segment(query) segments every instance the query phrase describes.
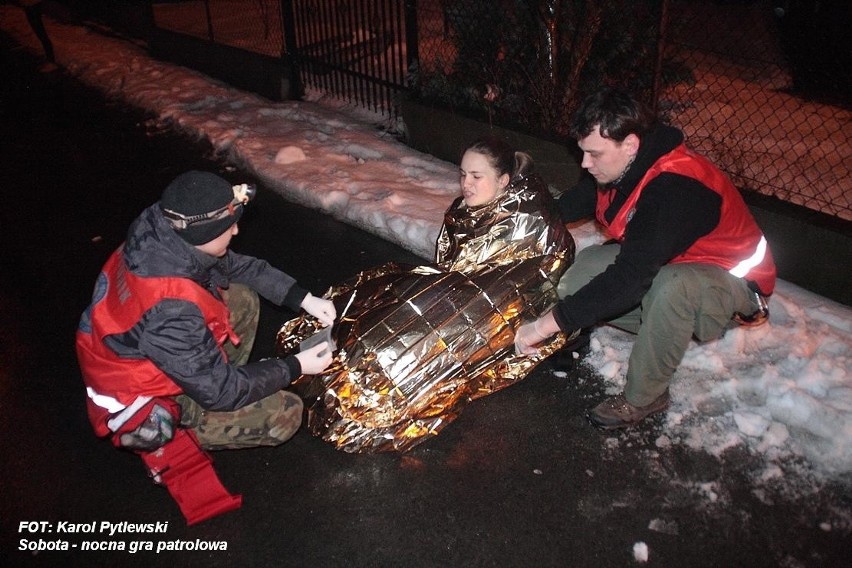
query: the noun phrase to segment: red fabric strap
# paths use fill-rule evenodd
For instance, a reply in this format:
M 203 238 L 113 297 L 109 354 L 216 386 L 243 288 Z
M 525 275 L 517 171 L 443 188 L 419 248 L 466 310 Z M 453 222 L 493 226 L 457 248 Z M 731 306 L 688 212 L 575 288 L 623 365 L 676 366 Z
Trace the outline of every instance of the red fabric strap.
M 189 526 L 241 507 L 242 495 L 231 495 L 220 482 L 212 465 L 212 460 L 200 446 L 194 433 L 190 430 L 177 428 L 173 440 L 154 452 L 139 453 L 153 476 L 165 486 L 177 503 Z

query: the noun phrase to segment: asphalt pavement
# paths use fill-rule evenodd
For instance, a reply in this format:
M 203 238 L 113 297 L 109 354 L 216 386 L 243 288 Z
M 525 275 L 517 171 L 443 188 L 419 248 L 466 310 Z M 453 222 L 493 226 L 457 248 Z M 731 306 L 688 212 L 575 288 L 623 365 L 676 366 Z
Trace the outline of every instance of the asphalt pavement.
M 847 566 L 852 554 L 852 527 L 835 525 L 852 506 L 850 489 L 830 484 L 807 496 L 755 489 L 751 476 L 755 458 L 736 448 L 719 458 L 679 446 L 658 447 L 662 424 L 655 420 L 630 433 L 604 434 L 591 428 L 582 417 L 583 410 L 602 398 L 602 386 L 584 366 L 548 360 L 521 384 L 474 402 L 442 434 L 405 454 L 353 455 L 339 452 L 303 430 L 281 447 L 214 453 L 216 471 L 227 488 L 244 496 L 241 509 L 188 528 L 169 493 L 149 481 L 138 458 L 94 437 L 85 415 L 84 393 L 73 349 L 74 332 L 101 264 L 124 237 L 127 225 L 181 171 L 206 168 L 236 182 L 251 179 L 206 148 L 171 131 L 157 131 L 146 117 L 70 80 L 62 72 L 38 73 L 39 62 L 4 42 L 0 66 L 0 113 L 3 246 L 0 250 L 0 433 L 0 566 L 315 566 L 319 567 L 626 566 L 647 566 L 748 566 L 752 567 Z M 259 198 L 244 218 L 234 249 L 267 259 L 317 293 L 364 268 L 390 261 L 419 262 L 412 254 L 321 213 L 289 203 L 261 186 Z M 255 359 L 273 354 L 275 330 L 293 314 L 264 302 Z M 157 533 L 99 532 L 103 523 L 159 523 Z M 75 533 L 56 533 L 62 522 L 81 523 Z M 70 550 L 43 550 L 65 542 Z

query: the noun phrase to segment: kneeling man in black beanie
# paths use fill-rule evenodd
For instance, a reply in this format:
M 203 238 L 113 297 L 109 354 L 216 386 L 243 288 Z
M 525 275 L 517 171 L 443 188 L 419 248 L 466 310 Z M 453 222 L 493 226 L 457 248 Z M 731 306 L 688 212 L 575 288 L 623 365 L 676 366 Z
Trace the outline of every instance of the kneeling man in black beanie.
M 283 390 L 298 375 L 321 373 L 331 362 L 331 350 L 325 342 L 288 358 L 248 362 L 257 328 L 260 304 L 258 294 L 278 305 L 305 310 L 327 326 L 337 317 L 333 302 L 316 297 L 298 286 L 294 279 L 262 260 L 234 253 L 228 247 L 246 205 L 253 195 L 253 188 L 245 184 L 234 186 L 214 173 L 191 171 L 179 176 L 166 187 L 159 202 L 145 209 L 130 226 L 125 243 L 112 254 L 99 275 L 91 304 L 81 318 L 75 342 L 87 394 L 88 414 L 97 435 L 110 438 L 116 446 L 139 452 L 155 479 L 167 485 L 191 524 L 239 506 L 239 498 L 228 494 L 219 485 L 206 454 L 199 449 L 229 449 L 281 444 L 294 435 L 302 421 L 302 401 L 294 394 Z

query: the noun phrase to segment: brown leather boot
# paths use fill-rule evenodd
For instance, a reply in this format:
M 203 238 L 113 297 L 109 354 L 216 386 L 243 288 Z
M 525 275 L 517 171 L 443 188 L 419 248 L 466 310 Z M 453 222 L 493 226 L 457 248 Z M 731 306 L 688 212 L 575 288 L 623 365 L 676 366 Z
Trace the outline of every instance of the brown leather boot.
M 628 427 L 638 423 L 648 416 L 658 413 L 668 408 L 670 401 L 669 392 L 667 388 L 656 400 L 643 407 L 636 407 L 627 401 L 623 393 L 609 398 L 586 412 L 586 416 L 593 426 L 603 430 L 611 430 Z

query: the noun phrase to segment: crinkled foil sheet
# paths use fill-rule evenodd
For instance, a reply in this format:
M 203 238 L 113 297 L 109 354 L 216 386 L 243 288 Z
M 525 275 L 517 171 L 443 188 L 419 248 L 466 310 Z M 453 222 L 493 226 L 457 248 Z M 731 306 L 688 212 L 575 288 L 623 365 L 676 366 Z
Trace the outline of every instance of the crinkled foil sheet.
M 519 356 L 514 353 L 514 330 L 523 322 L 543 314 L 557 302 L 556 286 L 562 273 L 573 262 L 574 241 L 551 211 L 549 194 L 539 178 L 525 178 L 498 201 L 473 210 L 455 203 L 448 212 L 438 242 L 435 265 L 409 266 L 391 263 L 365 271 L 332 289 L 324 296 L 333 300 L 339 316 L 332 333 L 338 348 L 331 366 L 321 375 L 300 377 L 293 385 L 307 402 L 309 431 L 347 452 L 405 451 L 433 436 L 454 419 L 468 402 L 506 387 L 524 378 L 539 362 L 564 345 L 566 337 L 559 333 L 534 356 Z M 277 336 L 277 351 L 281 356 L 298 351 L 298 344 L 319 329 L 319 321 L 305 314 L 283 324 Z

